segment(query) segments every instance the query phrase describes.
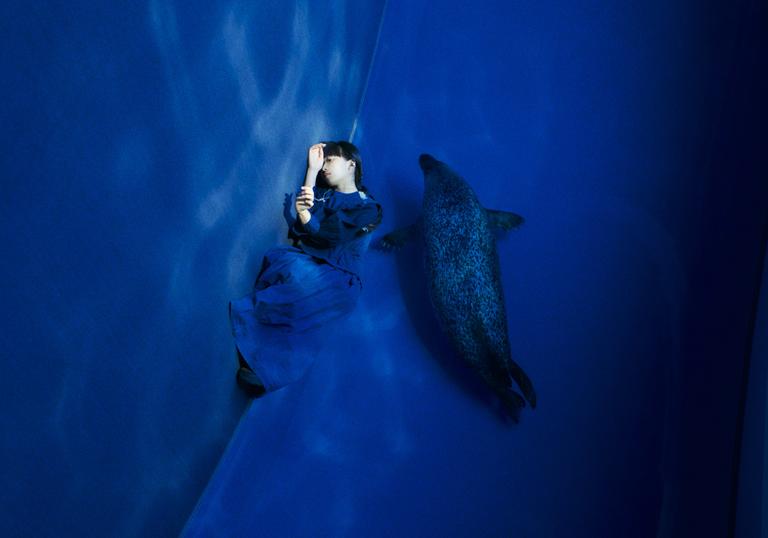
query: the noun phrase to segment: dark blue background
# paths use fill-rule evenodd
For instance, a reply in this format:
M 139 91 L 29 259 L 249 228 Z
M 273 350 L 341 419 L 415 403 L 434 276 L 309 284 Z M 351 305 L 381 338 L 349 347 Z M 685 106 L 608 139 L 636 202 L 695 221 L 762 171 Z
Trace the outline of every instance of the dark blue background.
M 766 342 L 753 338 L 768 216 L 766 145 L 766 6 L 757 2 L 533 2 L 371 2 L 151 2 L 144 4 L 31 3 L 0 8 L 3 73 L 1 113 L 3 330 L 0 345 L 5 372 L 0 378 L 2 412 L 0 534 L 12 536 L 176 536 L 185 525 L 185 536 L 618 536 L 635 537 L 726 536 L 735 525 L 734 492 L 740 487 L 739 536 L 758 536 L 761 520 L 764 421 Z M 315 365 L 301 382 L 248 404 L 233 382 L 236 363 L 226 312 L 227 301 L 248 292 L 267 247 L 286 240 L 281 203 L 302 182 L 307 147 L 321 139 L 350 139 L 362 149 L 366 184 L 386 210 L 378 235 L 414 220 L 423 189 L 417 156 L 427 151 L 461 172 L 487 207 L 511 210 L 527 218 L 519 231 L 497 234 L 513 354 L 538 388 L 539 408 L 525 411 L 520 426 L 507 426 L 493 398 L 453 354 L 430 312 L 418 243 L 395 255 L 372 251 L 366 259 L 363 300 L 352 317 L 325 332 Z

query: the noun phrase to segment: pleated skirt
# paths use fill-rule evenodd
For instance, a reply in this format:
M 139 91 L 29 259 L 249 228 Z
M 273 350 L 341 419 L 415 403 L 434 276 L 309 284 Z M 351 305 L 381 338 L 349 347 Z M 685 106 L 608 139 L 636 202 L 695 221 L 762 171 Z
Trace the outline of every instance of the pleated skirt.
M 265 252 L 260 271 L 250 294 L 229 302 L 229 318 L 236 346 L 243 358 L 260 379 L 267 392 L 279 389 L 299 379 L 317 357 L 318 339 L 321 335 L 323 327 L 337 319 L 350 314 L 357 304 L 362 288 L 360 278 L 321 259 L 305 253 L 300 248 L 286 245 L 278 245 Z

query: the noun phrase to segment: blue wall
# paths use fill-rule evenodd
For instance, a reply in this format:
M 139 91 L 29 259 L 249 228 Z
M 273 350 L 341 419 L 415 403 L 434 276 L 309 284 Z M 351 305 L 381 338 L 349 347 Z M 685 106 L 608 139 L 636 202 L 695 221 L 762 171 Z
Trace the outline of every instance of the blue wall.
M 721 537 L 734 527 L 734 478 L 761 460 L 739 443 L 745 382 L 768 212 L 768 169 L 757 153 L 766 145 L 764 4 L 648 1 L 639 7 L 603 2 L 443 2 L 437 11 L 426 2 L 328 3 L 175 3 L 152 0 L 148 5 L 59 8 L 38 3 L 3 13 L 3 60 L 15 83 L 3 89 L 3 236 L 6 315 L 0 345 L 8 372 L 0 378 L 4 432 L 0 457 L 4 485 L 0 533 L 13 536 L 176 536 L 184 525 L 184 536 L 524 536 Z M 363 300 L 351 318 L 327 330 L 318 344 L 318 360 L 302 381 L 248 404 L 234 385 L 234 353 L 226 315 L 226 301 L 248 292 L 265 249 L 285 239 L 281 194 L 300 185 L 307 146 L 318 140 L 349 138 L 362 148 L 366 184 L 386 210 L 378 235 L 410 222 L 419 213 L 422 184 L 417 155 L 429 151 L 465 176 L 486 206 L 520 212 L 527 221 L 517 232 L 497 234 L 513 354 L 537 386 L 539 405 L 512 428 L 480 381 L 454 356 L 431 313 L 418 243 L 395 255 L 371 250 L 366 261 Z M 759 515 L 759 491 L 742 480 L 746 510 L 740 513 L 742 538 Z M 761 416 L 750 399 L 744 429 L 754 440 Z
M 2 410 L 0 536 L 177 536 L 223 451 L 248 400 L 235 386 L 236 359 L 227 318 L 227 301 L 248 288 L 261 261 L 263 247 L 285 238 L 285 225 L 279 216 L 284 192 L 293 191 L 304 177 L 307 147 L 321 138 L 347 138 L 356 117 L 381 15 L 382 3 L 329 2 L 151 2 L 31 2 L 2 4 L 1 54 L 4 79 L 1 102 L 3 192 L 0 196 L 2 228 L 3 327 L 0 344 L 5 369 L 0 378 Z

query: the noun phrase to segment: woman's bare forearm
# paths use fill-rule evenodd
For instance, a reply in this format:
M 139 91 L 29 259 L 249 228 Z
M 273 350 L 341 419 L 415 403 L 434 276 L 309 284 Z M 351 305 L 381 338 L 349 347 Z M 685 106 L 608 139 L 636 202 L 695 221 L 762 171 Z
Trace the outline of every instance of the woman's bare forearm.
M 308 166 L 305 178 L 304 185 L 311 187 L 315 187 L 316 183 L 316 179 L 320 169 L 316 169 Z
M 308 166 L 304 182 L 304 186 L 310 188 L 310 190 L 313 190 L 316 184 L 316 179 L 320 169 Z M 311 214 L 308 209 L 304 209 L 297 212 L 297 215 L 302 223 L 302 224 L 306 224 L 310 220 Z
M 317 176 L 322 168 L 324 160 L 323 146 L 326 144 L 321 142 L 313 145 L 308 149 L 307 164 L 307 170 L 303 187 L 296 203 L 297 215 L 303 225 L 311 220 L 311 214 L 309 209 L 314 203 L 314 190 L 316 183 Z

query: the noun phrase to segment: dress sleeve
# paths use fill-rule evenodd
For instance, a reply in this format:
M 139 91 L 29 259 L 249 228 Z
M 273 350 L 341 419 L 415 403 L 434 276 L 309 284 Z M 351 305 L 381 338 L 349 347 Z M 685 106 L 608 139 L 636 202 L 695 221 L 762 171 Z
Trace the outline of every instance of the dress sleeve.
M 294 217 L 288 212 L 286 218 L 289 228 L 288 237 L 319 248 L 331 248 L 351 240 L 357 236 L 372 232 L 382 220 L 382 209 L 380 204 L 371 196 L 341 207 L 329 207 L 325 204 L 316 202 L 310 209 L 311 219 L 304 225 L 298 216 Z M 315 187 L 315 199 L 327 193 L 327 189 Z
M 283 214 L 288 226 L 288 237 L 291 239 L 301 239 L 310 235 L 317 233 L 320 226 L 319 221 L 320 216 L 316 215 L 318 208 L 318 204 L 314 204 L 310 209 L 311 218 L 306 224 L 302 223 L 298 215 L 294 216 L 291 210 L 292 202 L 293 198 L 286 192 L 286 201 Z M 321 195 L 323 190 L 317 187 L 312 187 L 316 198 Z M 300 189 L 299 187 L 294 195 L 298 195 Z
M 307 223 L 302 223 L 301 219 L 297 216 L 295 218 L 289 230 L 290 233 L 299 237 L 310 235 L 314 235 L 318 232 L 320 227 L 318 222 L 318 218 L 313 214 Z
M 345 229 L 356 235 L 361 232 L 365 233 L 373 231 L 382 220 L 382 209 L 380 204 L 372 199 L 366 203 L 348 208 L 341 209 L 339 218 L 343 222 Z

